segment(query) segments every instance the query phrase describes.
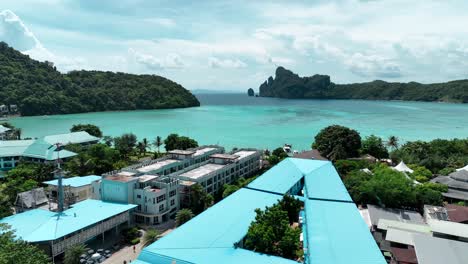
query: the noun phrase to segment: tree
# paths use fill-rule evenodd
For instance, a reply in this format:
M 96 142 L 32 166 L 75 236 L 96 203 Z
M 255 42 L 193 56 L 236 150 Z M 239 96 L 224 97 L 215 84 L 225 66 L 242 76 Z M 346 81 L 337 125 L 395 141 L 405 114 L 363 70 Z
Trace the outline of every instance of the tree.
M 275 149 L 274 149 L 272 153 L 272 155 L 276 156 L 281 160 L 287 157 L 288 157 L 288 155 L 284 150 L 283 148 L 279 147 Z
M 104 144 L 95 144 L 79 152 L 78 156 L 74 157 L 69 161 L 65 165 L 66 169 L 73 175 L 87 175 L 91 174 L 100 175 L 106 172 L 112 171 L 121 167 L 119 163 L 124 162 L 120 160 L 120 155 L 119 151 Z
M 389 154 L 381 138 L 374 135 L 371 135 L 367 137 L 362 141 L 361 153 L 364 154 L 368 154 L 380 159 L 383 158 L 388 158 Z
M 154 144 L 156 147 L 158 151 L 158 155 L 160 152 L 160 147 L 161 147 L 163 143 L 162 144 L 162 140 L 160 136 L 157 136 L 154 142 Z
M 351 157 L 355 157 L 359 154 L 359 150 L 361 147 L 361 138 L 358 132 L 349 128 L 337 125 L 332 125 L 321 130 L 315 137 L 315 142 L 312 147 L 316 149 L 324 156 L 334 161 L 334 160 L 343 159 Z
M 198 147 L 198 143 L 194 140 L 190 138 L 184 136 L 180 136 L 177 134 L 170 134 L 164 141 L 166 151 L 168 151 L 176 149 L 186 150 L 186 149 Z
M 289 195 L 284 195 L 282 200 L 278 201 L 279 206 L 285 211 L 286 211 L 288 216 L 289 222 L 291 224 L 295 222 L 298 222 L 299 217 L 299 213 L 302 207 L 302 202 L 295 198 Z
M 399 145 L 399 141 L 398 137 L 394 136 L 390 136 L 388 139 L 387 144 L 387 146 L 393 149 L 398 149 Z
M 105 144 L 110 147 L 112 146 L 114 139 L 110 136 L 104 136 L 103 139 L 104 144 Z
M 102 136 L 102 132 L 98 126 L 91 124 L 74 124 L 70 130 L 71 132 L 75 132 L 84 131 L 93 136 L 101 138 Z
M 115 149 L 119 150 L 120 155 L 125 158 L 129 156 L 130 153 L 132 153 L 136 145 L 137 139 L 136 135 L 135 135 L 131 133 L 128 133 L 116 138 L 114 140 Z
M 81 255 L 86 253 L 87 249 L 88 250 L 84 244 L 76 244 L 70 247 L 65 250 L 64 260 L 64 264 L 80 264 L 80 257 Z
M 13 212 L 12 207 L 9 196 L 6 193 L 7 184 L 0 184 L 0 219 L 5 217 L 8 216 L 12 215 Z
M 180 226 L 192 219 L 194 216 L 193 212 L 189 209 L 185 208 L 180 210 L 179 210 L 176 215 L 176 226 Z
M 143 243 L 144 247 L 145 247 L 153 243 L 158 239 L 160 234 L 157 230 L 153 228 L 149 228 L 144 235 L 143 239 Z
M 143 153 L 145 156 L 146 154 L 147 148 L 149 147 L 149 143 L 147 139 L 148 138 L 143 138 L 142 142 L 143 148 L 144 146 Z
M 207 194 L 201 185 L 197 183 L 197 184 L 192 185 L 190 193 L 190 208 L 192 212 L 196 215 L 202 212 L 211 205 L 213 201 L 213 197 L 209 194 Z
M 428 180 L 432 178 L 432 172 L 423 166 L 420 166 L 412 164 L 410 164 L 409 166 L 412 170 L 413 168 L 413 173 L 411 173 L 411 177 L 418 181 L 419 182 L 425 182 L 430 181 Z
M 137 143 L 137 147 L 139 154 L 139 156 L 144 155 L 144 154 L 146 150 L 146 148 L 143 142 L 139 142 Z
M 223 189 L 222 197 L 223 199 L 230 195 L 240 189 L 239 188 L 239 187 L 235 185 L 233 185 L 225 184 L 223 187 L 224 191 Z
M 0 223 L 0 263 L 3 264 L 15 263 L 30 264 L 45 264 L 50 263 L 49 258 L 41 249 L 24 241 L 16 239 L 14 233 L 9 226 Z

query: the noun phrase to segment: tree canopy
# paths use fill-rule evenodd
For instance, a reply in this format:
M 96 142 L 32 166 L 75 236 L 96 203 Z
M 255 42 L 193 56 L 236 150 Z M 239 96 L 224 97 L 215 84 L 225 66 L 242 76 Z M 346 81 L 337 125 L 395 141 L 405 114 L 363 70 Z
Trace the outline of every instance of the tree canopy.
M 103 136 L 102 133 L 102 132 L 98 126 L 91 124 L 74 124 L 70 130 L 71 132 L 75 132 L 84 131 L 93 136 L 101 138 Z
M 20 263 L 25 264 L 46 264 L 50 263 L 49 257 L 41 249 L 24 241 L 16 239 L 13 231 L 8 226 L 4 224 L 0 224 L 0 264 Z
M 383 158 L 388 158 L 389 154 L 387 149 L 384 144 L 383 140 L 381 138 L 374 135 L 372 135 L 365 137 L 366 138 L 362 141 L 361 152 L 363 154 L 368 154 L 380 159 Z
M 180 226 L 192 219 L 194 216 L 193 212 L 189 209 L 185 208 L 180 210 L 179 210 L 176 215 L 176 226 Z
M 73 71 L 66 74 L 59 73 L 50 62 L 38 62 L 11 48 L 5 42 L 0 42 L 0 104 L 17 104 L 22 116 L 61 114 L 117 110 L 152 109 L 173 108 L 199 106 L 199 101 L 190 92 L 180 85 L 168 79 L 154 75 L 138 75 L 122 73 L 95 71 Z
M 361 145 L 361 138 L 358 132 L 349 128 L 337 125 L 333 125 L 325 128 L 320 131 L 315 137 L 315 141 L 312 147 L 319 151 L 321 155 L 326 157 L 331 160 L 335 160 L 358 156 Z
M 193 139 L 190 138 L 185 136 L 180 136 L 177 134 L 170 134 L 164 141 L 166 151 L 174 150 L 175 149 L 186 150 L 186 149 L 198 147 L 198 142 Z

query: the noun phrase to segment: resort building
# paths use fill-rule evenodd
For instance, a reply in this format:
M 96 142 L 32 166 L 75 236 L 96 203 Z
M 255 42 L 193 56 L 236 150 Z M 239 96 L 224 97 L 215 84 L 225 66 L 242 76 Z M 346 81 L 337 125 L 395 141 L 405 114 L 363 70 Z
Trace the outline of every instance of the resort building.
M 450 201 L 454 202 L 455 201 L 468 201 L 468 171 L 463 169 L 451 173 L 447 176 L 438 176 L 430 181 L 433 182 L 443 184 L 448 186 L 448 191 L 445 193 L 443 193 L 443 196 Z
M 9 170 L 17 166 L 18 162 L 21 160 L 36 162 L 53 162 L 59 158 L 66 161 L 68 159 L 76 156 L 76 153 L 58 147 L 54 144 L 60 144 L 64 146 L 70 144 L 75 144 L 86 145 L 98 143 L 99 138 L 90 135 L 86 132 L 82 131 L 80 132 L 75 132 L 64 134 L 48 136 L 35 140 L 16 140 L 0 141 L 0 170 Z
M 201 185 L 207 193 L 214 195 L 213 194 L 222 189 L 223 184 L 230 184 L 241 177 L 247 177 L 252 175 L 260 169 L 260 165 L 261 151 L 254 149 L 241 149 L 229 154 L 215 154 L 210 156 L 206 161 L 187 168 L 170 175 L 179 179 L 181 187 L 181 199 L 184 205 L 189 201 L 190 187 L 197 183 Z
M 48 201 L 44 188 L 37 188 L 24 192 L 18 193 L 15 202 L 15 209 L 16 213 L 22 212 L 40 207 L 47 204 Z
M 79 176 L 68 178 L 64 178 L 62 181 L 62 185 L 64 188 L 64 194 L 69 203 L 71 204 L 88 199 L 92 197 L 93 192 L 92 183 L 101 180 L 101 176 L 93 175 L 89 175 L 87 176 Z M 51 181 L 42 182 L 47 185 L 48 198 L 55 202 L 58 198 L 58 180 L 51 180 Z
M 296 261 L 243 249 L 242 242 L 251 223 L 255 218 L 255 209 L 273 205 L 287 193 L 293 195 L 304 194 L 296 197 L 304 202 L 304 212 L 302 216 L 302 228 L 304 264 L 360 264 L 364 263 L 381 264 L 386 263 L 368 229 L 335 169 L 330 162 L 323 161 L 287 158 L 245 187 L 232 194 L 154 243 L 144 248 L 137 260 L 131 262 L 138 264 L 156 264 L 186 263 L 199 264 L 222 263 L 226 264 L 255 263 L 298 264 Z
M 113 203 L 89 199 L 75 204 L 70 208 L 62 212 L 54 212 L 38 208 L 3 218 L 0 222 L 9 225 L 18 238 L 36 245 L 47 253 L 53 257 L 63 254 L 66 249 L 74 245 L 84 243 L 96 238 L 104 240 L 107 235 L 114 234 L 118 234 L 120 229 L 127 227 L 131 224 L 130 212 L 137 205 Z
M 150 225 L 163 223 L 175 215 L 179 208 L 178 180 L 172 177 L 152 175 L 146 175 L 134 176 L 124 172 L 123 174 L 118 174 L 106 176 L 101 180 L 98 188 L 93 191 L 100 194 L 95 197 L 100 197 L 103 201 L 135 204 L 138 206 L 133 212 L 136 222 Z

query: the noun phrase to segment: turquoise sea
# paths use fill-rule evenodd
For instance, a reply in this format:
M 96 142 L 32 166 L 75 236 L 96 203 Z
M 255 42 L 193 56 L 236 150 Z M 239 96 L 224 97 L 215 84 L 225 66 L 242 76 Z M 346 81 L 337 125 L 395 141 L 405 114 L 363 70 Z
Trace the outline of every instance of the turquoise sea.
M 13 118 L 9 121 L 23 130 L 23 137 L 39 137 L 51 134 L 66 133 L 73 124 L 82 123 L 90 123 L 98 125 L 106 135 L 115 136 L 130 132 L 134 133 L 141 139 L 145 137 L 152 141 L 158 135 L 164 138 L 171 133 L 190 136 L 202 144 L 220 144 L 227 148 L 240 147 L 274 148 L 288 143 L 293 145 L 293 149 L 300 150 L 309 148 L 315 135 L 321 129 L 332 124 L 344 125 L 356 129 L 363 136 L 373 134 L 384 137 L 395 135 L 403 141 L 420 139 L 425 140 L 437 138 L 468 138 L 468 104 L 383 101 L 345 100 L 292 100 L 269 98 L 249 97 L 243 94 L 198 94 L 202 107 L 181 109 L 86 113 L 80 114 Z

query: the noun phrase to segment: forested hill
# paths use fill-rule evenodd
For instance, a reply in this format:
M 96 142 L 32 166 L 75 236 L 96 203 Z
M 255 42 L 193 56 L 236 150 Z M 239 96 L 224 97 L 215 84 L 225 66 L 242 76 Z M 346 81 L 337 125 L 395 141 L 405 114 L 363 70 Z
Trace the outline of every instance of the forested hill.
M 7 105 L 14 104 L 18 105 L 21 114 L 26 116 L 35 115 L 50 115 L 100 111 L 146 109 L 176 108 L 198 106 L 199 102 L 190 92 L 180 85 L 163 77 L 152 75 L 137 75 L 122 73 L 91 71 L 74 71 L 67 74 L 61 74 L 51 63 L 35 61 L 10 47 L 5 42 L 0 42 L 0 105 Z
M 282 67 L 277 67 L 275 78 L 269 77 L 259 88 L 259 95 L 265 97 L 273 97 L 297 99 L 357 99 L 380 100 L 397 100 L 420 101 L 438 101 L 449 102 L 468 103 L 468 80 L 460 80 L 443 83 L 427 84 L 423 84 L 414 82 L 404 83 L 392 83 L 378 80 L 372 82 L 349 84 L 335 84 L 330 81 L 330 76 L 326 75 L 316 75 L 309 77 L 300 77 L 292 72 Z

